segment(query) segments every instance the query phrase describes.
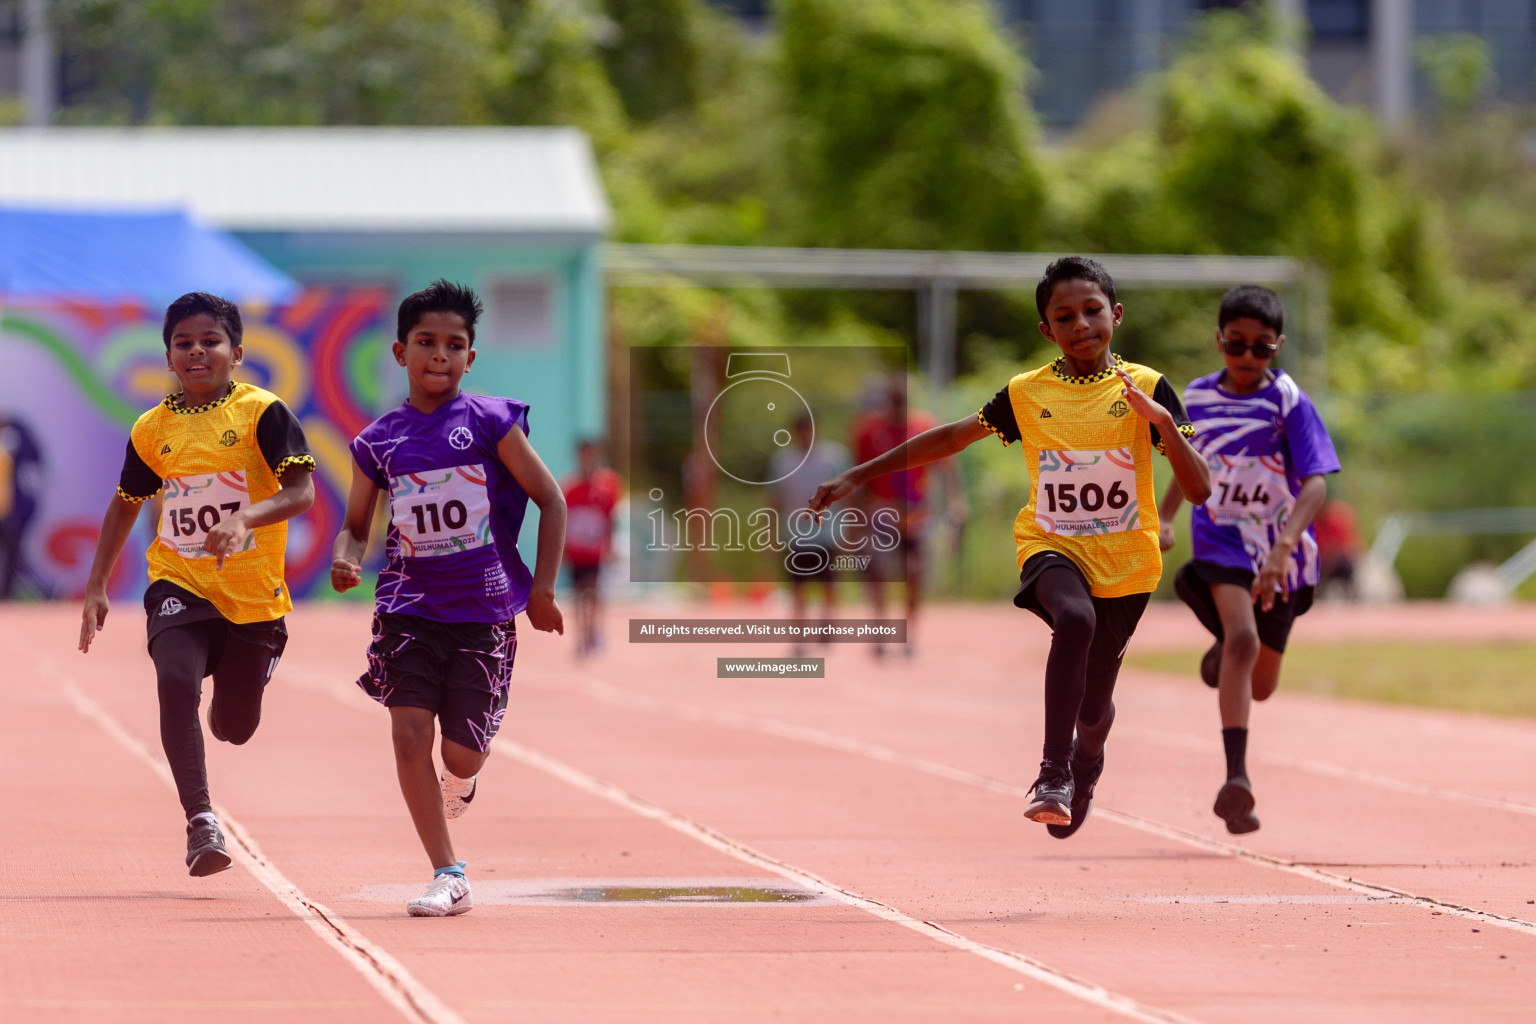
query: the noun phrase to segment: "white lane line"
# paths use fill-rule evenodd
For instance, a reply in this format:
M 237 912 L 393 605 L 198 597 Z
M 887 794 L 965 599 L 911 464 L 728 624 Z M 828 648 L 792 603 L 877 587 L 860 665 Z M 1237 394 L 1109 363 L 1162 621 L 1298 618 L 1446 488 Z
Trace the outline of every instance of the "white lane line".
M 329 946 L 336 950 L 383 998 L 413 1024 L 466 1024 L 465 1019 L 450 1009 L 386 951 L 377 946 L 332 911 L 305 895 L 267 858 L 245 828 L 223 806 L 215 805 L 213 810 L 232 843 L 231 855 Z M 63 692 L 81 714 L 92 721 L 151 770 L 175 792 L 175 783 L 168 766 L 81 689 L 73 678 L 47 666 L 64 681 Z
M 579 790 L 608 801 L 743 862 L 768 871 L 807 888 L 821 890 L 833 898 L 938 942 L 968 952 L 1098 1007 L 1147 1024 L 1199 1024 L 1194 1019 L 1142 1003 L 1055 968 L 1026 955 L 981 943 L 957 934 L 935 922 L 922 921 L 736 841 L 700 823 L 652 803 L 555 758 L 500 735 L 491 741 L 492 750 L 555 778 Z M 350 701 L 323 677 L 312 673 L 289 671 L 284 676 L 294 683 L 330 697 L 349 707 L 364 708 L 361 702 Z
M 558 779 L 582 791 L 607 800 L 649 820 L 657 822 L 729 856 L 810 888 L 820 889 L 879 918 L 955 948 L 972 953 L 1091 1004 L 1135 1020 L 1163 1024 L 1193 1024 L 1191 1018 L 1137 1002 L 1093 982 L 1070 975 L 1026 955 L 981 943 L 957 934 L 934 922 L 922 921 L 736 841 L 700 823 L 656 805 L 552 757 L 501 736 L 491 741 L 493 750 Z
M 1011 797 L 1028 799 L 1030 788 L 853 738 L 769 719 L 664 700 L 624 690 L 592 677 L 573 674 L 590 697 L 616 706 L 659 713 L 694 722 L 729 726 L 805 743 L 911 769 Z M 1427 909 L 1458 916 L 1529 935 L 1536 935 L 1536 922 L 1485 911 L 1346 876 L 1240 847 L 1096 803 L 1096 813 L 1118 824 L 1167 839 L 1365 895 L 1394 898 Z
M 1505 798 L 1482 796 L 1396 778 L 1378 773 L 1363 771 L 1327 762 L 1261 751 L 1248 754 L 1250 761 L 1311 774 L 1334 780 L 1356 783 L 1407 795 L 1445 800 L 1528 816 L 1536 817 L 1536 805 Z M 994 723 L 1004 720 L 1021 724 L 1026 717 L 1010 710 L 949 698 L 917 697 L 888 693 L 864 684 L 845 683 L 842 688 L 868 701 L 898 710 L 912 710 L 946 715 L 964 720 Z M 1173 748 L 1207 753 L 1220 751 L 1220 745 L 1204 737 L 1145 727 L 1118 725 L 1116 734 Z

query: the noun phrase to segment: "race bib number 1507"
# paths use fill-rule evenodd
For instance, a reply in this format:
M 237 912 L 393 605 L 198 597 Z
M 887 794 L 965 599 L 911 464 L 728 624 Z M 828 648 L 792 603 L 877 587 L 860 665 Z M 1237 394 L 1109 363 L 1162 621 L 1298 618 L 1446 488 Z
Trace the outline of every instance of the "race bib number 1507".
M 1035 520 L 1045 533 L 1074 537 L 1122 532 L 1139 528 L 1139 505 L 1136 492 L 1136 467 L 1129 447 L 1109 450 L 1081 451 L 1041 450 L 1036 485 Z
M 164 508 L 161 520 L 160 542 L 184 558 L 213 557 L 203 546 L 209 531 L 229 516 L 250 504 L 247 480 L 243 470 L 213 474 L 166 478 L 163 482 L 164 494 Z M 248 533 L 242 552 L 256 547 L 256 534 L 254 530 Z

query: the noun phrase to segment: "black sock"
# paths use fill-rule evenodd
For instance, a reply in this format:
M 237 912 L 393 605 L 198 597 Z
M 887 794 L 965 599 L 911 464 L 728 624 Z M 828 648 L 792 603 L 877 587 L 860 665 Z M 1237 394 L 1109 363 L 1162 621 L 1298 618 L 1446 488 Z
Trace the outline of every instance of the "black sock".
M 1248 736 L 1248 728 L 1225 728 L 1221 731 L 1227 763 L 1227 777 L 1231 779 L 1240 777 L 1246 779 L 1246 748 Z

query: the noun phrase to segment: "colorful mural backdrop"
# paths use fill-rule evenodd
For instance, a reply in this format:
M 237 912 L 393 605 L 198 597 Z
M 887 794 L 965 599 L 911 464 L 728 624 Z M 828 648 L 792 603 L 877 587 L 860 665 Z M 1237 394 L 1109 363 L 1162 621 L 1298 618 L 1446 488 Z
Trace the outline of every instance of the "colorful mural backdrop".
M 0 587 L 17 597 L 77 598 L 82 595 L 104 510 L 117 482 L 130 428 L 139 414 L 178 388 L 166 367 L 159 309 L 54 302 L 46 305 L 4 305 L 0 314 Z M 347 442 L 376 415 L 404 399 L 404 377 L 390 355 L 393 302 L 382 290 L 318 290 L 307 291 L 290 305 L 266 310 L 244 309 L 244 362 L 235 377 L 274 391 L 300 418 L 318 464 L 315 506 L 290 526 L 287 558 L 289 583 L 295 596 L 327 595 L 331 546 L 338 531 L 352 474 Z M 112 599 L 137 598 L 146 584 L 144 552 L 156 531 L 143 515 L 109 586 Z

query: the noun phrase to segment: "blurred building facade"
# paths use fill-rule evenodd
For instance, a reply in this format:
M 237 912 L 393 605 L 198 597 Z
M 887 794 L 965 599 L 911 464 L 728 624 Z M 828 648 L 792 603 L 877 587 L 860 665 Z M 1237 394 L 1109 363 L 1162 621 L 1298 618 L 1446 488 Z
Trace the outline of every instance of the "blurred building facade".
M 1526 103 L 1536 96 L 1536 4 L 1530 0 L 1275 0 L 1274 6 L 1305 25 L 1305 54 L 1312 77 L 1330 94 L 1343 102 L 1375 108 L 1388 122 L 1399 121 L 1432 100 L 1428 84 L 1414 68 L 1418 45 L 1437 36 L 1468 34 L 1484 41 L 1492 66 L 1491 92 L 1500 99 Z M 1047 125 L 1069 126 L 1078 122 L 1106 95 L 1129 87 L 1140 76 L 1164 67 L 1194 18 L 1205 10 L 1242 7 L 1241 0 L 995 0 L 1003 19 L 1019 32 L 1037 73 L 1032 95 L 1036 110 Z

